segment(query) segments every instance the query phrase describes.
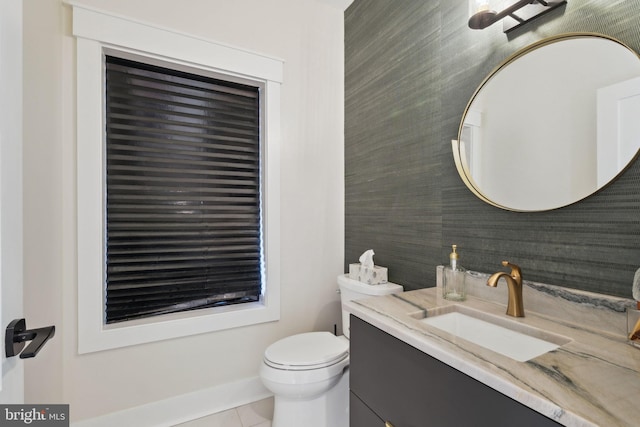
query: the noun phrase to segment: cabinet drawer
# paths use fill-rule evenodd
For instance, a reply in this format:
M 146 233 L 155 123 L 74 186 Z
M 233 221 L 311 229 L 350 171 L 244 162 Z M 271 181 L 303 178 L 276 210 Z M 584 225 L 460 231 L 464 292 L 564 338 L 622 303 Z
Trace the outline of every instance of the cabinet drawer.
M 490 425 L 494 427 L 511 427 L 515 425 L 522 427 L 559 426 L 556 422 L 521 404 L 392 336 L 351 315 L 350 352 L 350 390 L 381 418 L 401 427 L 424 427 L 431 424 L 439 427 L 469 425 Z
M 350 393 L 349 409 L 350 427 L 384 427 L 386 423 L 382 420 L 368 407 L 353 393 Z

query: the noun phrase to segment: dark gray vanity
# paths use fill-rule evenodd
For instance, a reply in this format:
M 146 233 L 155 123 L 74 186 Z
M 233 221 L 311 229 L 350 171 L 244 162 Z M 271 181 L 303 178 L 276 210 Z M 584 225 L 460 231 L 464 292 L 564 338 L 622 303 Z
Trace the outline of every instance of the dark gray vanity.
M 350 338 L 350 414 L 352 427 L 367 426 L 419 427 L 430 426 L 546 426 L 561 425 L 573 427 L 637 426 L 638 397 L 640 393 L 640 349 L 628 340 L 626 309 L 635 308 L 636 301 L 529 281 L 523 282 L 524 318 L 506 315 L 507 287 L 503 282 L 495 288 L 487 286 L 488 273 L 468 272 L 467 300 L 459 302 L 442 299 L 442 267 L 439 266 L 437 287 L 347 302 L 344 307 L 351 315 Z M 460 330 L 440 329 L 442 320 L 452 313 L 472 317 Z M 500 326 L 527 336 L 524 341 L 503 331 L 482 329 L 477 322 Z M 554 344 L 539 351 L 534 342 L 539 340 Z
M 350 427 L 363 427 L 384 426 L 386 422 L 395 427 L 423 427 L 429 425 L 458 427 L 462 426 L 523 427 L 540 427 L 561 425 L 552 420 L 502 394 L 360 319 L 351 315 L 350 358 Z

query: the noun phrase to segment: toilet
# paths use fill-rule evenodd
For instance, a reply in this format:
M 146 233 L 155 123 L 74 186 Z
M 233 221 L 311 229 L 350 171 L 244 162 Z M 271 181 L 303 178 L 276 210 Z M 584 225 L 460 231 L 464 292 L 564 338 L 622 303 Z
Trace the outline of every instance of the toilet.
M 272 427 L 349 427 L 349 380 L 348 376 L 349 356 L 349 313 L 342 309 L 343 336 L 336 336 L 328 332 L 312 332 L 293 335 L 282 339 L 270 345 L 265 351 L 260 373 L 263 384 L 274 394 L 274 411 Z M 346 301 L 403 292 L 402 286 L 391 283 L 376 285 L 370 285 L 350 279 L 347 275 L 341 275 L 337 278 L 343 305 Z

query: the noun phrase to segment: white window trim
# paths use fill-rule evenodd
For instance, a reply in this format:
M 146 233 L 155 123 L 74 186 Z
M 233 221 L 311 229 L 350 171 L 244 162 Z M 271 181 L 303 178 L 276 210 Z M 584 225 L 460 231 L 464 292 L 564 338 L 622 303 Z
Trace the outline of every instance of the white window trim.
M 113 15 L 71 3 L 73 7 L 73 34 L 77 40 L 77 201 L 78 287 L 78 350 L 80 354 L 279 320 L 280 314 L 280 89 L 284 63 L 280 60 Z M 104 265 L 105 255 L 104 232 L 104 167 L 103 58 L 105 49 L 117 50 L 176 64 L 243 78 L 263 83 L 265 88 L 264 143 L 265 271 L 265 294 L 263 300 L 259 302 L 173 314 L 107 326 L 104 321 Z

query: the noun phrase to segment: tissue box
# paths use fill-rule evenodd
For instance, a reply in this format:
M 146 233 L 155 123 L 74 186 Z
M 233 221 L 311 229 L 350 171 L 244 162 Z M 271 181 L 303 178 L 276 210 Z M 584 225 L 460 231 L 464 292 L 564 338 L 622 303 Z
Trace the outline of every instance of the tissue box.
M 373 265 L 375 266 L 373 268 L 367 267 L 362 267 L 360 263 L 356 263 L 354 264 L 349 264 L 349 278 L 355 280 L 371 285 L 384 284 L 388 283 L 388 277 L 387 268 Z

